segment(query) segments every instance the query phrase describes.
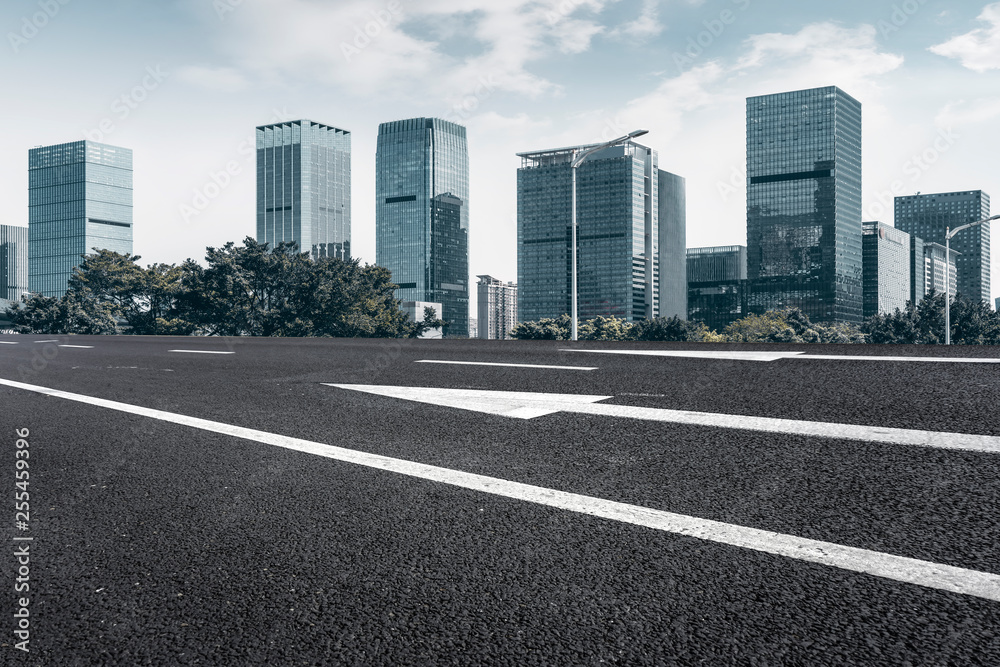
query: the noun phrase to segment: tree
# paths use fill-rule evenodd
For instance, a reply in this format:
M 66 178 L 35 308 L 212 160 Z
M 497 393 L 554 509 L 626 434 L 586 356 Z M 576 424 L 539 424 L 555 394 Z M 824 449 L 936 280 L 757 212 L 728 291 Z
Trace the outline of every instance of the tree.
M 110 306 L 83 297 L 78 292 L 69 292 L 61 298 L 43 296 L 37 293 L 23 296 L 22 301 L 9 307 L 5 314 L 11 319 L 14 329 L 19 333 L 54 334 L 73 334 L 92 335 L 121 333 Z
M 673 316 L 669 318 L 661 317 L 637 322 L 632 328 L 632 339 L 642 341 L 704 341 L 712 334 L 704 323 L 685 320 Z
M 511 331 L 511 338 L 525 340 L 569 340 L 571 336 L 571 319 L 568 314 L 564 314 L 557 318 L 545 318 L 535 321 L 519 322 Z
M 437 318 L 436 309 L 430 306 L 425 306 L 423 313 L 423 320 L 412 324 L 412 328 L 409 334 L 409 338 L 419 338 L 428 331 L 435 329 L 443 329 L 446 324 L 444 320 Z

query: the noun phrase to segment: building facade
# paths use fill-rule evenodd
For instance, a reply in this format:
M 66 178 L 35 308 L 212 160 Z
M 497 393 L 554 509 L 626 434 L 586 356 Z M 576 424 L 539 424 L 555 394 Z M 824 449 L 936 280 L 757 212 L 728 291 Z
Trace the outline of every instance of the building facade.
M 705 323 L 708 328 L 718 332 L 734 321 L 746 315 L 747 248 L 743 245 L 727 246 L 692 248 L 687 249 L 688 312 L 686 319 Z
M 946 284 L 945 271 L 948 270 L 948 292 L 953 298 L 959 290 L 957 282 L 959 253 L 952 249 L 950 257 L 946 263 L 946 246 L 935 243 L 924 243 L 925 255 L 924 268 L 925 286 L 925 294 L 932 290 L 938 294 L 944 293 Z
M 792 307 L 801 309 L 812 321 L 860 323 L 862 315 L 861 150 L 861 104 L 834 86 L 747 98 L 747 246 L 750 310 L 756 312 Z
M 980 190 L 904 196 L 896 197 L 894 201 L 895 227 L 932 243 L 944 245 L 946 229 L 987 218 L 990 214 L 990 196 Z M 980 299 L 989 303 L 991 296 L 991 267 L 990 222 L 959 232 L 950 242 L 950 247 L 957 252 L 958 292 L 969 299 Z
M 577 220 L 578 314 L 581 320 L 602 316 L 633 321 L 665 315 L 686 316 L 685 211 L 684 179 L 659 169 L 656 151 L 633 142 L 592 153 L 577 169 Z M 517 154 L 523 159 L 518 174 L 518 319 L 525 322 L 571 313 L 572 239 L 572 193 L 571 162 L 577 154 L 595 146 L 589 145 Z
M 910 288 L 909 301 L 916 307 L 925 297 L 927 290 L 926 265 L 927 260 L 925 255 L 924 240 L 914 235 L 910 234 Z
M 863 313 L 865 318 L 878 314 L 891 314 L 898 309 L 903 310 L 910 299 L 911 287 L 911 242 L 910 235 L 882 222 L 864 222 L 862 244 L 863 252 Z
M 347 260 L 351 258 L 351 135 L 348 131 L 306 120 L 299 120 L 256 127 L 257 185 L 257 240 L 269 244 L 272 249 L 280 242 L 294 242 L 301 252 L 308 253 L 312 259 L 334 257 Z
M 133 249 L 132 150 L 89 141 L 78 142 L 29 149 L 29 214 L 28 275 L 29 290 L 46 296 L 59 297 L 64 294 L 73 271 L 82 261 L 82 255 L 105 249 L 124 254 L 131 254 Z
M 391 270 L 393 282 L 398 285 L 397 298 L 406 301 L 429 301 L 442 303 L 446 337 L 468 337 L 469 310 L 468 232 L 469 228 L 469 173 L 466 128 L 452 122 L 430 118 L 417 118 L 380 124 L 376 156 L 376 263 Z
M 477 314 L 478 337 L 482 339 L 497 340 L 509 339 L 511 332 L 517 324 L 517 298 L 517 285 L 511 282 L 505 283 L 488 275 L 478 275 Z
M 12 303 L 20 300 L 21 296 L 29 291 L 28 262 L 28 248 L 29 228 L 20 226 L 0 225 L 0 311 Z

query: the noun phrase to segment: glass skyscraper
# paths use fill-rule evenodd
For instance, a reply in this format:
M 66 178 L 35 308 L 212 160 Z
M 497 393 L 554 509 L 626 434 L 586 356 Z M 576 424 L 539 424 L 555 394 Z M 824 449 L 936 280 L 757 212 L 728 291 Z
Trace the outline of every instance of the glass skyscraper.
M 257 179 L 257 240 L 274 246 L 281 242 L 295 242 L 301 252 L 309 253 L 312 259 L 328 257 L 350 260 L 351 224 L 351 137 L 348 131 L 306 120 L 299 120 L 256 127 Z
M 980 190 L 932 194 L 920 194 L 896 197 L 894 203 L 894 219 L 896 228 L 919 237 L 930 243 L 944 244 L 946 228 L 954 228 L 963 224 L 984 219 L 990 216 L 990 196 Z M 990 302 L 991 294 L 991 267 L 990 222 L 958 232 L 949 245 L 957 253 L 957 291 L 965 297 Z
M 376 152 L 376 263 L 389 269 L 397 286 L 396 297 L 404 301 L 422 301 L 442 303 L 445 337 L 467 337 L 469 332 L 469 275 L 468 252 L 469 208 L 469 170 L 466 128 L 451 122 L 433 118 L 415 118 L 380 124 Z
M 28 245 L 29 231 L 27 227 L 7 225 L 0 225 L 0 311 L 12 302 L 20 301 L 21 295 L 29 291 L 28 268 Z
M 81 263 L 82 255 L 92 253 L 96 249 L 105 249 L 124 254 L 131 254 L 133 249 L 132 172 L 132 150 L 88 141 L 79 141 L 29 150 L 29 290 L 47 296 L 60 297 L 65 293 L 68 281 L 75 267 Z
M 633 142 L 609 148 L 591 154 L 577 169 L 578 316 L 583 320 L 606 315 L 633 321 L 665 315 L 686 316 L 686 289 L 684 179 L 659 169 L 656 151 Z M 522 164 L 518 172 L 518 317 L 521 322 L 555 317 L 571 313 L 572 269 L 571 163 L 575 156 L 593 145 L 520 153 Z
M 747 246 L 750 311 L 758 312 L 789 307 L 800 308 L 812 321 L 860 323 L 862 316 L 861 143 L 861 104 L 834 86 L 747 98 Z

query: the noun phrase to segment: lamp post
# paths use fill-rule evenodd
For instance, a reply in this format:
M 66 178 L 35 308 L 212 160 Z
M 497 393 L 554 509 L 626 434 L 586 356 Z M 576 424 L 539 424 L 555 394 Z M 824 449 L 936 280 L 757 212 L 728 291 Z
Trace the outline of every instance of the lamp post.
M 944 272 L 945 278 L 945 345 L 950 345 L 950 273 L 949 269 L 950 265 L 950 239 L 954 237 L 957 233 L 971 227 L 983 224 L 993 220 L 1000 219 L 1000 215 L 995 215 L 985 219 L 959 226 L 952 230 L 950 227 L 946 227 L 945 242 L 946 240 L 946 252 Z
M 578 153 L 574 149 L 571 165 L 571 240 L 572 258 L 571 263 L 572 267 L 571 306 L 571 340 L 578 341 L 578 311 L 577 224 L 577 168 L 588 156 L 603 149 L 613 147 L 629 141 L 634 138 L 648 133 L 648 130 L 638 129 L 623 136 Z

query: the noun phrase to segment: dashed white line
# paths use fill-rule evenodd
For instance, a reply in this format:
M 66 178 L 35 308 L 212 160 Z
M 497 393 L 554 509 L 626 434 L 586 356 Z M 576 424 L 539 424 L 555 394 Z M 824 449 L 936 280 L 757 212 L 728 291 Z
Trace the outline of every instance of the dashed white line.
M 0 341 L 0 344 L 16 345 L 20 343 L 17 342 L 5 341 Z
M 50 340 L 37 340 L 32 342 L 38 344 L 45 343 L 57 343 L 60 341 L 57 339 L 52 339 Z
M 178 424 L 426 480 L 686 536 L 833 567 L 901 582 L 1000 602 L 1000 575 L 946 565 L 880 552 L 694 517 L 577 494 L 383 456 L 202 419 L 8 380 L 0 379 L 2 385 Z
M 445 364 L 466 365 L 483 366 L 506 367 L 525 368 L 548 369 L 571 370 L 590 371 L 597 370 L 597 367 L 570 366 L 550 365 L 509 363 L 487 362 L 459 361 L 445 360 L 418 360 L 414 363 L 424 363 Z
M 196 350 L 174 349 L 167 352 L 180 353 L 210 354 L 223 354 L 221 355 L 235 354 L 235 351 L 223 351 L 201 350 Z
M 84 345 L 76 345 L 62 344 L 57 347 L 66 348 L 74 348 L 89 349 L 93 349 L 94 346 Z

